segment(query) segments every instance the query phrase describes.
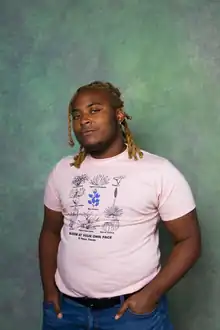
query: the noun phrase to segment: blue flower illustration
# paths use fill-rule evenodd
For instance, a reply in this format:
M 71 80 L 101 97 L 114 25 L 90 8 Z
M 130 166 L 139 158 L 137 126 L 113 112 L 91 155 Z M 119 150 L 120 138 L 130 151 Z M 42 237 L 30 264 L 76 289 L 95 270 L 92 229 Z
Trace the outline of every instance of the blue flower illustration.
M 89 197 L 88 203 L 94 207 L 99 205 L 100 201 L 100 195 L 97 191 L 96 189 L 92 191 L 94 192 L 88 195 Z

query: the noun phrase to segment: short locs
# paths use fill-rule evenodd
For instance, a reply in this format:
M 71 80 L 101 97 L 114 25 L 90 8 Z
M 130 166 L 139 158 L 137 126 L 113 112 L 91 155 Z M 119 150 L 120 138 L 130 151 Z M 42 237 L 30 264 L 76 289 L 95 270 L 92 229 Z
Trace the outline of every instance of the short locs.
M 123 110 L 124 106 L 124 103 L 121 98 L 121 93 L 118 88 L 117 88 L 108 82 L 95 81 L 87 85 L 81 86 L 76 92 L 72 98 L 69 104 L 68 111 L 68 131 L 69 145 L 74 147 L 74 142 L 72 136 L 72 115 L 73 105 L 74 101 L 79 93 L 83 90 L 94 89 L 104 90 L 110 94 L 111 100 L 111 104 L 114 109 L 121 109 L 124 114 L 124 118 L 121 122 L 121 127 L 122 133 L 124 140 L 127 145 L 128 155 L 129 159 L 138 160 L 138 155 L 140 159 L 144 156 L 140 149 L 135 143 L 131 132 L 128 126 L 127 121 L 133 119 Z M 74 162 L 70 165 L 77 167 L 75 168 L 80 168 L 80 166 L 84 160 L 86 156 L 86 152 L 81 145 L 79 152 L 74 158 Z

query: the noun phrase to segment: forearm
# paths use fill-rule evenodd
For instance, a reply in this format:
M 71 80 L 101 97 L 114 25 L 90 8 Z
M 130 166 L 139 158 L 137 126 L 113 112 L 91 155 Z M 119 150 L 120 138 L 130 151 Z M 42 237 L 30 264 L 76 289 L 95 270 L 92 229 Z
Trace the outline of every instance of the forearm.
M 55 274 L 57 267 L 57 255 L 60 238 L 59 236 L 51 232 L 47 231 L 42 231 L 40 235 L 39 242 L 39 261 L 40 271 L 43 289 L 45 295 L 47 295 L 52 291 L 53 291 L 56 286 L 55 285 Z
M 151 291 L 153 296 L 159 299 L 159 298 L 173 287 L 191 268 L 199 257 L 200 255 L 200 242 L 195 243 L 194 239 L 189 238 L 180 242 L 175 245 L 167 262 L 158 274 L 146 287 L 146 289 Z

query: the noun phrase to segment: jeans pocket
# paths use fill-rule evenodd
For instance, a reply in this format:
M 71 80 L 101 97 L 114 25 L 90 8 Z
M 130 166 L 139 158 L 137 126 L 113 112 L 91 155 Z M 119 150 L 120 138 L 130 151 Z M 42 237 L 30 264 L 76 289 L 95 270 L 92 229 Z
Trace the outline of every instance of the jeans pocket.
M 46 309 L 53 309 L 54 311 L 54 306 L 53 302 L 44 301 L 43 303 L 43 307 L 44 311 Z
M 131 315 L 139 317 L 151 317 L 155 315 L 158 311 L 159 307 L 159 302 L 154 309 L 150 312 L 148 312 L 140 314 L 136 313 L 129 308 L 128 307 L 128 311 Z
M 52 302 L 45 302 L 44 300 L 43 305 L 43 325 L 42 329 L 44 330 L 51 329 L 55 329 L 60 328 L 60 327 L 63 323 L 64 322 L 63 317 L 60 319 L 58 318 L 55 310 L 54 305 Z

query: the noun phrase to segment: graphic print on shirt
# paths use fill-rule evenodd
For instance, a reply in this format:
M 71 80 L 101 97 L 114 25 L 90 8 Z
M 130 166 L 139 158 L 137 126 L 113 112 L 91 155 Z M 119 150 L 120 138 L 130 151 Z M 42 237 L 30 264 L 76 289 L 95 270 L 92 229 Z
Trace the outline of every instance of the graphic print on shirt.
M 86 213 L 84 213 L 81 215 L 83 220 L 80 221 L 80 225 L 79 227 L 83 229 L 90 230 L 95 230 L 97 228 L 96 224 L 99 220 L 99 217 L 98 216 L 94 216 L 92 213 L 88 212 Z
M 124 176 L 120 176 L 118 177 L 114 177 L 113 179 L 115 182 L 111 185 L 115 187 L 114 192 L 113 205 L 105 209 L 105 217 L 107 218 L 102 228 L 107 232 L 114 232 L 118 229 L 120 225 L 119 221 L 119 217 L 123 214 L 123 210 L 116 205 L 116 201 L 118 194 L 118 188 L 120 185 L 122 179 L 124 179 Z
M 82 240 L 96 241 L 98 239 L 111 239 L 116 230 L 120 227 L 120 217 L 123 213 L 122 209 L 116 205 L 119 189 L 121 182 L 125 177 L 121 176 L 111 178 L 105 175 L 99 174 L 90 179 L 85 173 L 84 175 L 76 176 L 72 181 L 72 187 L 69 196 L 71 200 L 71 204 L 72 212 L 68 214 L 69 218 L 69 234 L 74 236 Z M 103 189 L 110 189 L 107 187 L 114 187 L 112 204 L 107 208 L 102 210 L 102 195 Z M 103 214 L 101 218 L 99 214 Z
M 96 210 L 96 207 L 99 205 L 100 201 L 100 195 L 97 190 L 98 189 L 94 189 L 88 196 L 88 202 L 92 207 L 92 209 Z
M 80 202 L 80 197 L 84 196 L 85 190 L 83 187 L 75 188 L 76 187 L 72 188 L 71 192 L 70 193 L 70 198 L 72 199 L 73 203 L 72 207 L 75 208 L 80 206 L 79 200 Z
M 99 207 L 101 195 L 100 193 L 102 188 L 106 189 L 106 188 L 110 181 L 110 178 L 107 176 L 100 174 L 95 176 L 90 180 L 90 186 L 91 190 L 89 194 L 88 195 L 88 201 L 89 207 L 88 205 L 88 210 L 93 211 L 99 211 Z
M 71 199 L 72 203 L 71 208 L 73 209 L 69 216 L 71 216 L 69 227 L 70 230 L 72 230 L 76 228 L 79 224 L 78 225 L 79 208 L 84 206 L 84 205 L 80 203 L 80 199 L 85 193 L 85 189 L 83 185 L 85 184 L 85 182 L 89 180 L 88 176 L 85 174 L 81 174 L 83 175 L 76 176 L 72 181 L 72 188 L 70 192 L 69 197 Z
M 90 182 L 91 186 L 98 187 L 106 186 L 110 181 L 110 178 L 107 176 L 105 176 L 100 174 L 98 175 L 97 175 L 90 180 Z

